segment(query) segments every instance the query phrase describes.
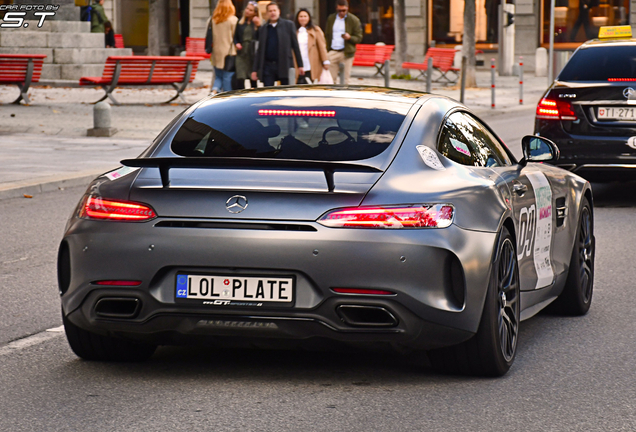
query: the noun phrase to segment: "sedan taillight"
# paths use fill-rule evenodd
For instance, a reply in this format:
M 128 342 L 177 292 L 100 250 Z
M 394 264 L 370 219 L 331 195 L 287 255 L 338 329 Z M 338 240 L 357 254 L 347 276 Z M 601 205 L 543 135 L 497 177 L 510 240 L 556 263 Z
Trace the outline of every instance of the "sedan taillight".
M 536 119 L 561 120 L 573 121 L 578 119 L 572 108 L 572 104 L 568 101 L 543 98 L 536 107 Z
M 88 219 L 123 221 L 145 221 L 153 219 L 157 216 L 153 209 L 146 205 L 139 203 L 118 200 L 104 199 L 100 197 L 88 196 L 85 201 L 80 212 L 80 217 Z
M 420 204 L 407 206 L 360 207 L 334 210 L 321 217 L 317 222 L 325 226 L 336 228 L 381 228 L 392 229 L 415 228 L 445 228 L 451 225 L 454 215 L 454 209 L 452 205 L 446 204 L 437 204 L 431 205 Z

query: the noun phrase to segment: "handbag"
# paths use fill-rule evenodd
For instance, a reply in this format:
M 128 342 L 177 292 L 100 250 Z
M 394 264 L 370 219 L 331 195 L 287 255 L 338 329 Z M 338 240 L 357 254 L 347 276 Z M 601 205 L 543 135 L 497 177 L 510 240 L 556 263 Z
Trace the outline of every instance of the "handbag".
M 236 55 L 233 55 L 229 54 L 225 56 L 223 70 L 229 72 L 234 72 L 236 68 Z M 231 44 L 230 47 L 230 53 L 232 50 L 233 44 Z
M 236 68 L 236 56 L 231 55 L 227 55 L 224 60 L 224 66 L 223 70 L 229 72 L 234 72 Z
M 330 72 L 327 70 L 323 69 L 320 76 L 319 81 L 318 79 L 318 84 L 331 85 L 335 84 L 334 83 L 333 79 Z
M 208 55 L 212 53 L 212 24 L 211 17 L 208 23 L 207 29 L 206 33 L 204 47 L 205 47 L 205 51 Z

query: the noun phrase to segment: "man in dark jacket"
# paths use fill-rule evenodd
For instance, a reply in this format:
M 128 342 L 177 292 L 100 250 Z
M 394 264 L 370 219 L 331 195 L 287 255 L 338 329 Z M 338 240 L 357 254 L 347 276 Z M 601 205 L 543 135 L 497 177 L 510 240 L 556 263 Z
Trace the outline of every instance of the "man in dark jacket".
M 337 0 L 336 4 L 337 14 L 331 14 L 327 19 L 325 34 L 330 65 L 330 72 L 334 81 L 337 82 L 340 63 L 344 63 L 345 80 L 345 84 L 349 84 L 350 75 L 357 44 L 362 41 L 363 35 L 360 20 L 354 15 L 348 12 L 349 7 L 347 0 Z
M 261 79 L 265 86 L 273 86 L 277 80 L 283 85 L 289 85 L 289 69 L 294 67 L 294 60 L 292 51 L 296 58 L 300 75 L 304 74 L 303 66 L 294 23 L 280 18 L 280 6 L 274 2 L 270 2 L 267 7 L 268 17 L 268 23 L 260 27 L 258 31 L 258 47 L 255 57 L 251 80 Z

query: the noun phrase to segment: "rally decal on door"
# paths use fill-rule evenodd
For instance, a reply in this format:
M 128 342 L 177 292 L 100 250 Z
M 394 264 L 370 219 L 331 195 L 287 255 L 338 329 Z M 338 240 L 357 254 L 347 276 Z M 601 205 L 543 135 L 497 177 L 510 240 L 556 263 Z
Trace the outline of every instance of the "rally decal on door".
M 551 261 L 551 248 L 553 231 L 552 214 L 552 191 L 546 176 L 540 171 L 526 175 L 533 188 L 535 203 L 520 210 L 519 219 L 519 232 L 517 246 L 517 257 L 519 261 L 527 257 L 532 257 L 537 278 L 535 289 L 542 288 L 551 284 L 554 279 L 554 273 Z

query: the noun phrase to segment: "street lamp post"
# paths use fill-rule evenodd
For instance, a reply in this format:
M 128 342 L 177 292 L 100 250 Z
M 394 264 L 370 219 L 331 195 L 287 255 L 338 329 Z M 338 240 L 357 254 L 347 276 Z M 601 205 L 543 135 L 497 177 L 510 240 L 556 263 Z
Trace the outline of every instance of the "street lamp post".
M 550 24 L 549 33 L 550 31 L 549 40 L 548 65 L 548 87 L 552 84 L 553 80 L 554 70 L 554 38 L 555 16 L 555 0 L 551 0 L 550 9 Z

